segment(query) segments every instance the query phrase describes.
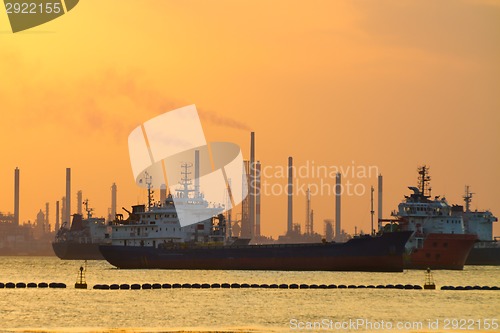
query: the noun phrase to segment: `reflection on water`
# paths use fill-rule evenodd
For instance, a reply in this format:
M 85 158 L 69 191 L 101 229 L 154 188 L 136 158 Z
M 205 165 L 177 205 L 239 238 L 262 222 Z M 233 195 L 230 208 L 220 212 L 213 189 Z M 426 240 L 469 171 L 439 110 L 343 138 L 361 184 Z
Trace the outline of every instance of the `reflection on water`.
M 89 290 L 77 290 L 73 288 L 81 261 L 61 261 L 54 257 L 1 257 L 0 282 L 65 282 L 68 289 L 0 289 L 1 331 L 16 332 L 201 332 L 297 332 L 299 323 L 339 323 L 351 320 L 363 320 L 367 323 L 422 323 L 423 329 L 405 329 L 404 331 L 430 331 L 425 326 L 431 321 L 439 321 L 438 331 L 450 332 L 455 330 L 444 328 L 444 321 L 450 318 L 479 320 L 498 319 L 499 291 L 442 291 L 366 289 L 320 289 L 310 290 L 246 289 Z M 117 270 L 104 261 L 88 261 L 87 282 L 90 288 L 96 284 L 129 283 L 254 283 L 263 284 L 284 283 L 377 285 L 382 284 L 424 284 L 424 271 L 408 271 L 401 273 L 234 271 Z M 466 267 L 465 271 L 434 271 L 434 278 L 438 288 L 443 285 L 500 285 L 500 267 Z M 375 331 L 366 327 L 336 329 L 333 325 L 310 331 Z

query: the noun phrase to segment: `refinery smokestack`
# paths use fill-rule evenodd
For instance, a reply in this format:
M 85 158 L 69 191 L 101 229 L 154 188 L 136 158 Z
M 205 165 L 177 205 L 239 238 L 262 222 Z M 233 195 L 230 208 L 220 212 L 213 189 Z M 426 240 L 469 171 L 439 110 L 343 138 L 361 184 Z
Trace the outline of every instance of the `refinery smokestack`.
M 288 199 L 287 225 L 287 234 L 291 234 L 293 230 L 293 174 L 293 158 L 289 156 L 288 161 L 288 187 L 287 191 Z
M 251 131 L 251 136 L 250 159 L 250 182 L 249 191 L 250 189 L 249 198 L 249 213 L 250 237 L 253 237 L 255 233 L 255 175 L 255 133 Z
M 111 218 L 113 221 L 116 217 L 117 203 L 117 187 L 115 183 L 113 183 L 111 187 Z
M 160 202 L 162 206 L 164 206 L 166 201 L 167 193 L 167 189 L 166 184 L 161 184 L 160 189 Z M 115 192 L 116 190 L 116 185 L 114 185 L 115 187 Z M 116 203 L 116 196 L 115 198 L 115 205 Z M 115 211 L 116 209 L 116 204 L 115 206 Z
M 381 227 L 381 219 L 383 219 L 383 178 L 381 174 L 379 174 L 378 179 L 378 228 L 380 231 Z
M 77 193 L 77 213 L 81 215 L 83 214 L 83 199 L 82 192 L 80 189 Z
M 194 161 L 195 167 L 195 176 L 194 174 L 195 180 L 195 198 L 198 198 L 199 196 L 199 189 L 200 183 L 199 185 L 200 171 L 199 152 L 199 150 L 195 150 L 195 163 Z
M 66 217 L 66 197 L 63 196 L 61 202 L 61 224 L 64 224 L 65 221 L 66 223 L 68 219 Z
M 51 227 L 50 229 L 49 218 L 49 204 L 47 201 L 46 205 L 45 214 L 45 225 L 46 231 L 50 232 Z
M 256 168 L 256 206 L 255 215 L 255 232 L 256 236 L 260 236 L 261 235 L 260 224 L 260 215 L 261 193 L 261 166 L 260 161 L 257 161 Z
M 15 172 L 15 176 L 14 183 L 15 181 L 14 188 L 14 223 L 17 227 L 19 224 L 19 216 L 20 196 L 20 172 L 19 168 L 16 167 Z
M 66 168 L 66 195 L 65 200 L 66 198 L 65 209 L 65 214 L 66 222 L 70 223 L 71 215 L 71 168 Z
M 336 202 L 335 208 L 336 208 L 335 232 L 335 238 L 340 241 L 341 227 L 341 197 L 342 191 L 341 178 L 341 174 L 337 172 L 336 177 L 336 184 L 335 188 Z
M 56 211 L 55 209 L 56 215 L 55 230 L 56 234 L 57 232 L 60 228 L 59 211 L 59 201 L 56 201 Z

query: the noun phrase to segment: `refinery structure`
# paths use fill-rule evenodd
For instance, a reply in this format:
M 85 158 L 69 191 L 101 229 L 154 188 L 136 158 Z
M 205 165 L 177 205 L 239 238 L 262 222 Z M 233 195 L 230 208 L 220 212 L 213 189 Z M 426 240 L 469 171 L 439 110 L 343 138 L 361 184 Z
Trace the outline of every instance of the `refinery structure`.
M 308 187 L 305 202 L 295 204 L 304 205 L 306 215 L 299 218 L 293 216 L 294 204 L 294 175 L 293 157 L 288 157 L 287 176 L 288 181 L 286 190 L 287 200 L 285 233 L 276 239 L 262 235 L 261 230 L 261 171 L 262 167 L 261 163 L 256 157 L 256 142 L 255 133 L 251 131 L 250 140 L 250 159 L 243 161 L 247 179 L 243 179 L 242 183 L 248 184 L 248 193 L 238 209 L 233 209 L 226 212 L 226 219 L 228 223 L 228 232 L 230 236 L 246 239 L 251 239 L 252 244 L 277 243 L 317 243 L 325 241 L 345 242 L 351 238 L 341 227 L 341 194 L 342 178 L 340 173 L 336 173 L 335 184 L 335 192 L 331 199 L 332 213 L 335 209 L 335 218 L 326 219 L 320 222 L 316 221 L 313 206 L 314 199 Z M 0 255 L 54 255 L 51 244 L 60 228 L 70 229 L 71 225 L 71 220 L 74 214 L 85 216 L 82 205 L 85 201 L 81 190 L 76 191 L 76 209 L 72 209 L 71 168 L 66 168 L 65 178 L 66 182 L 65 195 L 59 200 L 54 203 L 56 208 L 49 217 L 50 203 L 46 203 L 44 208 L 39 210 L 34 219 L 20 223 L 19 218 L 20 196 L 20 171 L 17 167 L 14 171 L 14 213 L 0 213 Z M 111 222 L 121 215 L 117 210 L 117 186 L 114 182 L 111 187 L 111 204 L 106 221 Z M 379 175 L 378 192 L 378 217 L 382 217 L 382 179 Z M 161 201 L 167 197 L 167 189 L 164 185 L 159 192 Z M 195 174 L 195 187 L 198 182 Z
M 63 227 L 69 227 L 72 214 L 76 212 L 71 209 L 71 168 L 66 168 L 66 189 L 65 194 L 60 201 L 55 202 L 55 209 L 51 214 L 50 203 L 46 202 L 44 207 L 37 212 L 33 220 L 25 221 L 21 223 L 19 216 L 20 208 L 21 173 L 19 168 L 15 168 L 14 173 L 14 212 L 0 212 L 0 255 L 54 255 L 51 244 L 58 230 Z M 111 188 L 111 207 L 109 210 L 108 220 L 114 219 L 116 212 L 116 198 L 117 188 L 114 182 Z M 80 189 L 76 194 L 77 202 L 76 214 L 82 214 L 83 207 L 83 195 Z

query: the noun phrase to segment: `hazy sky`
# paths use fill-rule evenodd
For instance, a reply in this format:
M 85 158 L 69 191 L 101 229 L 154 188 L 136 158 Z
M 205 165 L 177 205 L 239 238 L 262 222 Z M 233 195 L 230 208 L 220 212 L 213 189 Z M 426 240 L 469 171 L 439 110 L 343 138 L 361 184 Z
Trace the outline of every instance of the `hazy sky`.
M 21 170 L 21 221 L 34 220 L 39 209 L 50 201 L 53 224 L 55 204 L 65 193 L 65 167 L 73 168 L 73 211 L 76 206 L 76 191 L 81 189 L 98 215 L 106 215 L 110 202 L 110 185 L 117 182 L 119 207 L 145 202 L 145 192 L 135 186 L 128 155 L 127 136 L 133 128 L 156 115 L 192 103 L 199 108 L 207 141 L 227 141 L 239 143 L 248 159 L 249 131 L 256 131 L 257 157 L 265 166 L 282 167 L 292 155 L 296 165 L 377 167 L 384 176 L 385 194 L 384 213 L 387 217 L 416 181 L 416 167 L 425 163 L 431 166 L 433 195 L 445 195 L 451 203 L 461 203 L 465 183 L 476 193 L 472 208 L 490 209 L 500 217 L 500 96 L 500 1 L 333 1 L 151 0 L 147 1 L 85 0 L 62 18 L 22 33 L 11 34 L 6 13 L 0 13 L 0 109 L 1 115 L 0 212 L 13 212 L 13 170 L 17 165 Z M 355 226 L 368 232 L 370 216 L 369 185 L 376 185 L 376 175 L 366 178 L 348 176 L 344 180 L 365 189 L 364 195 L 343 196 L 343 227 L 351 233 Z M 266 195 L 262 200 L 262 232 L 268 235 L 278 235 L 286 229 L 286 195 Z M 323 233 L 323 219 L 334 216 L 334 198 L 326 194 L 312 197 L 316 231 Z M 295 223 L 305 223 L 305 196 L 295 196 Z M 334 178 L 303 178 L 300 183 L 334 184 Z M 269 177 L 262 182 L 285 185 L 286 178 Z M 500 228 L 496 222 L 496 235 L 500 235 Z

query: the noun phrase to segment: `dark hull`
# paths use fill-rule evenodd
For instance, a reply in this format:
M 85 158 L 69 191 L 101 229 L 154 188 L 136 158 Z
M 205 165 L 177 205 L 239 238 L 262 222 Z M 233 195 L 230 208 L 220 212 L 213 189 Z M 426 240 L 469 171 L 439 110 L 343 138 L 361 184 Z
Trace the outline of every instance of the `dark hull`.
M 465 265 L 500 265 L 500 247 L 488 247 L 480 248 L 474 247 L 471 251 L 466 261 Z
M 64 260 L 105 260 L 99 250 L 99 244 L 95 243 L 87 243 L 65 242 L 53 242 L 52 247 L 57 257 Z
M 436 269 L 459 270 L 463 270 L 467 258 L 477 239 L 475 235 L 465 234 L 429 234 L 425 239 L 422 248 L 413 250 L 411 254 L 405 258 L 405 268 L 412 269 Z
M 388 233 L 378 237 L 365 237 L 352 239 L 345 243 L 330 243 L 265 245 L 205 247 L 196 247 L 177 249 L 161 249 L 150 247 L 121 246 L 103 245 L 99 247 L 104 257 L 110 264 L 123 269 L 201 269 L 224 270 L 276 270 L 299 271 L 358 271 L 381 272 L 401 272 L 403 268 L 403 258 L 404 246 L 412 232 L 401 232 L 399 233 Z

